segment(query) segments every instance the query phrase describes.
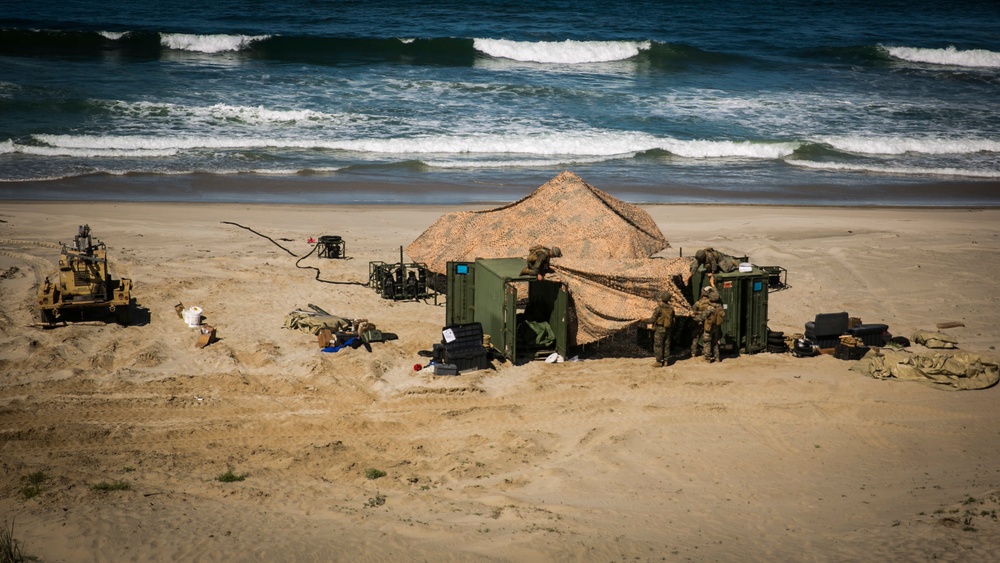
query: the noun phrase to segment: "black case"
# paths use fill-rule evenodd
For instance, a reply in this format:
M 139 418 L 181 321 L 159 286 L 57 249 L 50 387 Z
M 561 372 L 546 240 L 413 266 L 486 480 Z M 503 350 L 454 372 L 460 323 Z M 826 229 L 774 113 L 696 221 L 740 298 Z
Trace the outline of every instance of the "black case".
M 484 369 L 490 366 L 487 349 L 483 345 L 483 332 L 481 323 L 476 322 L 467 324 L 446 326 L 442 329 L 441 358 L 443 363 L 456 365 L 459 372 Z M 450 343 L 445 339 L 443 333 L 449 329 L 455 337 Z
M 848 334 L 860 339 L 867 346 L 884 346 L 891 336 L 888 332 L 888 325 L 884 324 L 864 324 L 847 329 Z
M 817 314 L 814 321 L 806 322 L 806 330 L 821 338 L 831 336 L 838 336 L 844 334 L 848 331 L 849 317 L 848 312 L 835 313 Z
M 436 363 L 434 366 L 434 375 L 439 376 L 450 376 L 459 375 L 459 370 L 457 366 L 453 364 L 448 364 Z
M 842 343 L 838 343 L 835 348 L 834 353 L 835 357 L 842 360 L 859 360 L 871 349 L 867 346 L 847 346 Z

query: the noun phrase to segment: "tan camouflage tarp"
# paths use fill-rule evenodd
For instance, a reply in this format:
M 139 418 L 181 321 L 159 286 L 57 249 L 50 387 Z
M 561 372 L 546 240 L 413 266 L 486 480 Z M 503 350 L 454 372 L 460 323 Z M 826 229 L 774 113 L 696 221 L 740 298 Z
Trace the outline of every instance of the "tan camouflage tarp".
M 576 344 L 584 344 L 596 341 L 649 317 L 655 307 L 660 291 L 671 291 L 677 315 L 691 314 L 682 290 L 690 278 L 690 258 L 650 258 L 669 245 L 653 219 L 647 212 L 589 185 L 572 172 L 563 172 L 521 200 L 496 209 L 445 214 L 407 247 L 407 253 L 413 261 L 425 263 L 433 272 L 444 273 L 448 261 L 473 261 L 477 258 L 525 257 L 532 245 L 558 246 L 563 257 L 551 259 L 554 276 L 566 282 L 572 295 L 577 321 Z
M 929 348 L 935 348 L 952 349 L 957 348 L 958 341 L 953 337 L 944 333 L 925 330 L 916 330 L 910 339 L 915 343 L 923 345 Z
M 338 332 L 350 327 L 351 323 L 348 319 L 333 315 L 301 311 L 293 311 L 286 316 L 284 326 L 286 328 L 308 332 L 315 335 L 324 329 L 328 329 L 334 332 Z
M 630 326 L 649 318 L 656 306 L 661 292 L 668 291 L 672 296 L 671 302 L 677 315 L 690 316 L 691 311 L 683 292 L 690 279 L 690 258 L 638 258 L 614 260 L 580 260 L 566 258 L 552 260 L 552 266 L 556 273 L 552 277 L 566 282 L 573 300 L 577 322 L 575 343 L 582 344 L 598 341 Z
M 984 389 L 994 386 L 1000 379 L 1000 366 L 995 359 L 977 354 L 965 353 L 947 354 L 943 353 L 913 354 L 907 351 L 883 348 L 870 350 L 852 369 L 879 379 L 892 378 L 927 383 L 939 388 L 948 388 L 958 390 Z
M 563 172 L 524 198 L 506 206 L 490 210 L 449 213 L 443 216 L 407 247 L 406 251 L 413 261 L 426 263 L 433 272 L 444 272 L 447 261 L 526 256 L 531 245 L 558 246 L 565 257 L 592 259 L 646 258 L 669 246 L 652 217 L 642 209 L 622 201 L 588 184 L 571 172 Z

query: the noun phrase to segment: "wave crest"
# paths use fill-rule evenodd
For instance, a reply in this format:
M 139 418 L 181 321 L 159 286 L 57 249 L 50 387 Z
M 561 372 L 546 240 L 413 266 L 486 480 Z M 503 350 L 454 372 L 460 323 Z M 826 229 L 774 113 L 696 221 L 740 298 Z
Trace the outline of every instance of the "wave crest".
M 970 67 L 1000 68 L 1000 53 L 981 49 L 967 50 L 958 50 L 953 46 L 943 49 L 935 49 L 904 47 L 890 47 L 880 46 L 892 57 L 906 61 L 939 65 Z
M 461 160 L 482 161 L 481 155 L 519 155 L 524 160 L 556 158 L 560 161 L 628 157 L 645 151 L 660 150 L 682 158 L 701 159 L 728 158 L 777 159 L 791 156 L 802 144 L 798 142 L 769 142 L 690 140 L 657 137 L 647 134 L 620 132 L 595 132 L 519 135 L 442 136 L 388 139 L 374 138 L 344 139 L 309 138 L 291 139 L 278 137 L 180 136 L 103 136 L 35 134 L 34 139 L 53 149 L 108 151 L 157 151 L 213 149 L 252 149 L 275 148 L 322 149 L 389 155 L 464 155 Z M 452 160 L 442 157 L 439 161 Z
M 269 35 L 250 36 L 246 35 L 205 35 L 183 34 L 161 34 L 160 39 L 163 46 L 170 49 L 209 53 L 214 53 L 243 50 L 252 43 L 270 38 Z
M 873 173 L 908 176 L 918 175 L 925 176 L 951 176 L 992 179 L 1000 177 L 1000 171 L 959 169 L 954 167 L 944 167 L 940 168 L 895 166 L 849 163 L 823 162 L 787 159 L 785 163 L 805 168 L 832 171 L 848 171 L 866 173 Z
M 981 139 L 943 139 L 927 138 L 923 139 L 884 137 L 826 137 L 817 139 L 820 142 L 828 144 L 838 150 L 857 154 L 880 155 L 899 155 L 907 153 L 914 153 L 938 155 L 951 154 L 968 154 L 980 152 L 1000 152 L 1000 141 Z
M 116 41 L 121 39 L 130 32 L 121 32 L 103 31 L 99 31 L 98 34 L 103 37 L 107 39 L 112 41 Z
M 565 64 L 581 64 L 625 60 L 636 56 L 642 51 L 649 50 L 652 44 L 648 41 L 581 41 L 567 40 L 560 42 L 525 42 L 506 40 L 476 38 L 474 42 L 474 49 L 490 56 L 525 62 Z

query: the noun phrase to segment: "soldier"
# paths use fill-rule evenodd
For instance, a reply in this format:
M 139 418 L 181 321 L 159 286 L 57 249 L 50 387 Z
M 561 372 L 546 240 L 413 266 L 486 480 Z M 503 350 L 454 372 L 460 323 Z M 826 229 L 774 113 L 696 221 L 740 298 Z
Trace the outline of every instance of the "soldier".
M 673 308 L 670 304 L 671 296 L 669 292 L 664 291 L 659 296 L 660 302 L 654 311 L 651 318 L 647 321 L 654 327 L 653 344 L 653 348 L 655 360 L 654 367 L 662 367 L 669 364 L 669 360 L 671 347 L 671 328 L 674 316 L 674 312 Z
M 704 330 L 703 339 L 703 349 L 706 360 L 710 362 L 721 361 L 720 347 L 720 343 L 722 328 L 725 316 L 725 310 L 721 300 L 719 293 L 713 289 L 709 294 L 711 308 L 706 316 L 703 326 Z
M 695 324 L 691 346 L 691 357 L 694 358 L 700 355 L 701 347 L 699 345 L 705 336 L 704 326 L 707 318 L 713 307 L 710 295 L 716 290 L 711 286 L 705 286 L 702 290 L 700 298 L 696 301 L 692 307 L 692 318 Z
M 539 245 L 534 245 L 529 250 L 529 254 L 526 260 L 528 265 L 521 271 L 521 275 L 535 275 L 539 281 L 543 280 L 544 275 L 553 271 L 550 266 L 550 258 L 557 258 L 562 256 L 561 250 L 555 246 L 550 248 Z
M 710 247 L 696 251 L 695 256 L 696 260 L 692 267 L 692 272 L 700 266 L 704 266 L 709 278 L 711 284 L 714 286 L 714 275 L 719 272 L 727 273 L 732 272 L 738 269 L 739 265 L 737 261 L 734 257 L 720 252 Z

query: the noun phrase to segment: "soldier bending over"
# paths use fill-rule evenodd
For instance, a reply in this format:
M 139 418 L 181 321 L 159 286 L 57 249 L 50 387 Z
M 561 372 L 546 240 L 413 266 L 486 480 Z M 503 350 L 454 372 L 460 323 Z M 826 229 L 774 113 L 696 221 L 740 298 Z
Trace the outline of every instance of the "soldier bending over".
M 534 245 L 529 250 L 529 254 L 526 260 L 528 265 L 521 271 L 521 275 L 535 275 L 539 281 L 543 280 L 544 275 L 553 271 L 550 266 L 550 258 L 557 258 L 562 256 L 561 250 L 554 246 L 550 248 L 539 245 Z
M 698 250 L 695 255 L 696 260 L 692 267 L 692 273 L 699 266 L 704 266 L 709 278 L 711 285 L 715 286 L 714 275 L 720 272 L 725 273 L 732 272 L 738 269 L 739 265 L 738 261 L 733 257 L 718 251 L 710 247 L 704 249 Z

